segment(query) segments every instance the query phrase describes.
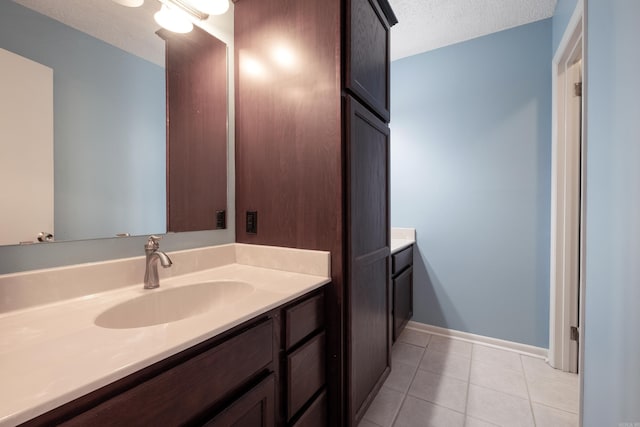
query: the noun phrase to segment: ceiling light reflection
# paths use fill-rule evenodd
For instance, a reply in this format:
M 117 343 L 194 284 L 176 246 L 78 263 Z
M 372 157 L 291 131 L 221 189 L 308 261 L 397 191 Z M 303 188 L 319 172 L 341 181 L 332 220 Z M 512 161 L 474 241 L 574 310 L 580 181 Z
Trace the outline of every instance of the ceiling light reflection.
M 251 76 L 264 78 L 267 74 L 267 71 L 264 65 L 259 61 L 241 52 L 240 55 L 240 68 L 242 72 L 247 74 Z
M 294 68 L 297 62 L 295 53 L 290 49 L 283 46 L 279 46 L 274 48 L 272 52 L 272 58 L 277 64 L 283 68 L 290 69 Z
M 178 33 L 187 33 L 193 30 L 193 24 L 185 13 L 180 10 L 172 8 L 164 4 L 163 4 L 160 10 L 154 14 L 155 21 L 164 28 L 170 31 Z

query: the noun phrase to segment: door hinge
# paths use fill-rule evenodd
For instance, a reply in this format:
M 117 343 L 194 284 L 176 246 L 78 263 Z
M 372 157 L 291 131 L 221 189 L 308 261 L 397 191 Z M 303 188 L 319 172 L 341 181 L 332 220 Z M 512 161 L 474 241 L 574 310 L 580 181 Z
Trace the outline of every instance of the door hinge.
M 577 327 L 573 326 L 570 329 L 570 340 L 574 341 L 578 341 L 579 339 L 579 332 Z
M 583 96 L 582 95 L 582 82 L 578 82 L 574 84 L 574 96 L 579 97 Z

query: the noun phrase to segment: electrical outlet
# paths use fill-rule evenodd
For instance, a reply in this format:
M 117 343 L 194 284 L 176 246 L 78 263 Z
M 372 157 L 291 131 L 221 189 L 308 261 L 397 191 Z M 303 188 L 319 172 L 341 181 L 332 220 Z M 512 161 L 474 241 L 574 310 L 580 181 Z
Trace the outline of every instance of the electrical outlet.
M 246 232 L 249 234 L 257 234 L 257 211 L 247 211 L 246 214 Z
M 216 212 L 216 229 L 225 229 L 226 227 L 226 211 L 224 210 L 219 210 L 217 211 Z

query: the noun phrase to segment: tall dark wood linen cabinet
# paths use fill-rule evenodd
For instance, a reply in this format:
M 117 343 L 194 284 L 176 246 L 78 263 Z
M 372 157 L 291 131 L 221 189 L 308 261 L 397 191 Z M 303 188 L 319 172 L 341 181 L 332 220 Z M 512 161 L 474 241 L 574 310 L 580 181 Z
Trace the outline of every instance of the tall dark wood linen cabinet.
M 327 409 L 329 425 L 356 426 L 390 371 L 391 331 L 390 327 L 389 194 L 389 27 L 397 22 L 387 0 L 235 0 L 236 161 L 236 236 L 238 242 L 331 251 L 332 283 L 326 287 Z M 257 212 L 255 231 L 247 228 L 247 212 Z

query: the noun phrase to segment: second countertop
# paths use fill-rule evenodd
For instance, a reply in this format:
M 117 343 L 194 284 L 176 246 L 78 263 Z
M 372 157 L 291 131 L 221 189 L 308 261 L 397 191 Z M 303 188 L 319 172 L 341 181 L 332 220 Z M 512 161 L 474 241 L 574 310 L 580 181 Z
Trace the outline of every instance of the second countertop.
M 415 244 L 416 240 L 414 228 L 403 228 L 393 227 L 391 230 L 390 248 L 391 254 L 396 253 L 403 249 Z

